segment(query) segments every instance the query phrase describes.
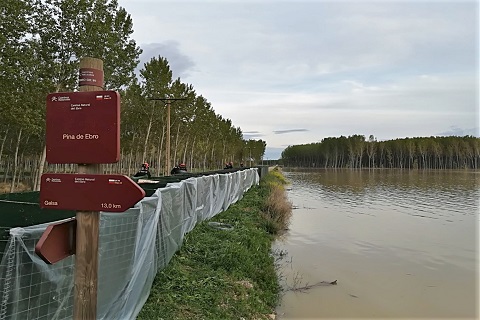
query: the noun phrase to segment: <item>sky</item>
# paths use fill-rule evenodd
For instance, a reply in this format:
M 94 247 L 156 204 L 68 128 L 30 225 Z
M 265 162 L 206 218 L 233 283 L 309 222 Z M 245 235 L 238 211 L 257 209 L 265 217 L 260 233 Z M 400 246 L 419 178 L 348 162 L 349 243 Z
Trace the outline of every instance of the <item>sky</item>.
M 245 139 L 261 139 L 268 144 L 264 159 L 278 159 L 287 146 L 320 142 L 323 138 L 355 135 L 374 136 L 378 141 L 409 137 L 480 135 L 479 122 L 479 1 L 346 1 L 218 0 L 173 0 L 119 0 L 119 4 L 132 16 L 134 27 L 133 38 L 143 51 L 139 68 L 152 58 L 160 56 L 167 59 L 175 79 L 179 76 L 183 83 L 191 84 L 197 94 L 205 97 L 217 114 L 232 121 L 233 126 L 241 128 Z

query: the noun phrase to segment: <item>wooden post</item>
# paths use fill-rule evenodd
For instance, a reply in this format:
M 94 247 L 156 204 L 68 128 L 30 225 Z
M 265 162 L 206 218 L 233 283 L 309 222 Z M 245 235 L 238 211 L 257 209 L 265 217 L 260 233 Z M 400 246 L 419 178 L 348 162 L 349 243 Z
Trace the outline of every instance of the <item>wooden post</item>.
M 171 137 L 170 133 L 171 129 L 170 113 L 171 105 L 172 101 L 185 100 L 187 99 L 185 98 L 152 98 L 148 100 L 160 100 L 164 102 L 166 104 L 167 108 L 167 113 L 166 120 L 167 124 L 166 141 L 166 158 L 164 170 L 164 175 L 170 175 L 171 169 L 171 161 L 170 157 L 171 151 L 170 143 Z
M 170 111 L 171 102 L 169 98 L 167 101 L 167 131 L 166 136 L 167 134 L 166 141 L 166 174 L 164 175 L 170 175 L 171 170 L 170 163 L 171 165 L 170 158 Z
M 75 279 L 74 294 L 74 319 L 78 320 L 82 319 L 87 320 L 96 319 L 97 309 L 98 260 L 99 224 L 99 219 L 100 215 L 98 211 L 78 211 L 76 215 L 77 226 L 76 233 Z M 85 68 L 89 68 L 99 70 L 103 73 L 103 61 L 95 58 L 84 58 L 80 60 L 80 69 Z M 102 164 L 78 164 L 78 173 L 85 174 L 102 174 Z M 88 91 L 101 91 L 102 87 L 89 85 L 80 86 L 79 91 L 83 92 Z M 99 85 L 103 86 L 103 82 Z

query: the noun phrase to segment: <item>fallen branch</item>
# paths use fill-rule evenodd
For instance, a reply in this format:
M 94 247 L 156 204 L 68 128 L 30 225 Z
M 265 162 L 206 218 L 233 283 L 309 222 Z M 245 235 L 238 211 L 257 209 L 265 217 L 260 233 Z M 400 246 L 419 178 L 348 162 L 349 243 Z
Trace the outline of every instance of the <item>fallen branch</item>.
M 337 285 L 337 280 L 330 282 L 326 281 L 322 281 L 311 285 L 308 285 L 308 284 L 302 287 L 297 287 L 289 289 L 289 291 L 298 292 L 304 292 L 318 286 L 324 286 Z

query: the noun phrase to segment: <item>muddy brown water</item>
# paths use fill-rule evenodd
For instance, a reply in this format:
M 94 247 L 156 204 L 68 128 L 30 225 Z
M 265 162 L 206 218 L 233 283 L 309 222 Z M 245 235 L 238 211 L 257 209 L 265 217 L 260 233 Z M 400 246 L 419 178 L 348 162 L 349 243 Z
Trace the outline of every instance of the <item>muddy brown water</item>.
M 277 309 L 278 319 L 395 319 L 478 319 L 478 264 L 478 240 L 480 181 L 480 172 L 465 171 L 321 170 L 306 172 L 285 170 L 284 174 L 291 183 L 288 187 L 288 196 L 294 207 L 290 230 L 274 244 L 275 251 L 286 253 L 279 268 L 284 289 L 281 305 Z M 320 282 L 337 280 L 337 285 L 317 286 L 302 292 L 301 288 Z

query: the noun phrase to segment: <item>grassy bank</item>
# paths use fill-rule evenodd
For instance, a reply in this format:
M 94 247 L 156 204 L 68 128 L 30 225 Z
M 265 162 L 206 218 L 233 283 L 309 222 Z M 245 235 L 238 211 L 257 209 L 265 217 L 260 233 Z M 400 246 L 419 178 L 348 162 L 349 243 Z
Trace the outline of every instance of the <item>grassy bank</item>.
M 271 245 L 276 235 L 287 227 L 292 208 L 286 198 L 283 186 L 285 181 L 279 171 L 272 171 L 256 186 L 250 189 L 241 200 L 222 213 L 210 220 L 202 222 L 186 235 L 182 247 L 174 256 L 167 267 L 159 273 L 155 279 L 149 298 L 136 319 L 275 319 L 274 310 L 279 301 L 281 288 L 276 273 L 275 258 L 271 251 Z M 226 224 L 229 229 L 215 227 L 211 222 Z

